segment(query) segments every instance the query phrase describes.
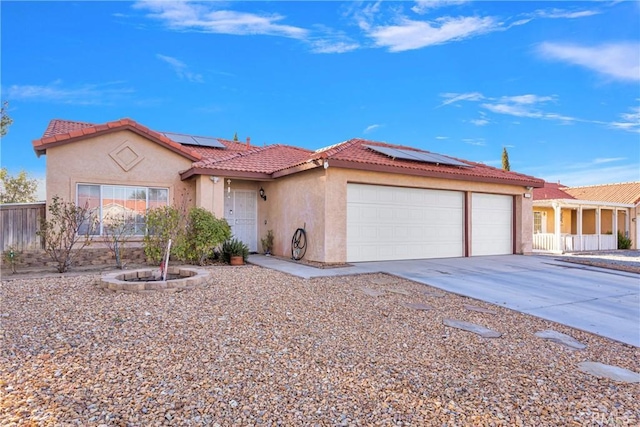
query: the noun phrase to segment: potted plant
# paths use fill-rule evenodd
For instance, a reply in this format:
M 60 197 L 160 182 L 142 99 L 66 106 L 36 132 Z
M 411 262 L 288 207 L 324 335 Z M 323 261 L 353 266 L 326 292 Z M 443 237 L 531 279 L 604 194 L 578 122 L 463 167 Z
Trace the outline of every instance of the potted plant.
M 274 238 L 273 231 L 268 229 L 266 237 L 262 238 L 261 239 L 261 244 L 265 255 L 271 255 L 272 253 L 274 242 Z
M 224 242 L 222 246 L 222 253 L 224 261 L 232 265 L 242 265 L 246 262 L 249 252 L 248 246 L 241 241 L 235 238 L 233 238 Z

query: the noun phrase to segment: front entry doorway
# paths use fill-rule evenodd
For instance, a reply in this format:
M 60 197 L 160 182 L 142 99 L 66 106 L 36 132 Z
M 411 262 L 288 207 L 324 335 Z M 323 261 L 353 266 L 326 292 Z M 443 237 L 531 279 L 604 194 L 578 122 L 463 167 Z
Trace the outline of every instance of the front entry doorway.
M 224 211 L 224 217 L 230 225 L 234 237 L 240 240 L 246 244 L 251 252 L 257 252 L 257 192 L 249 190 L 235 190 L 225 194 Z

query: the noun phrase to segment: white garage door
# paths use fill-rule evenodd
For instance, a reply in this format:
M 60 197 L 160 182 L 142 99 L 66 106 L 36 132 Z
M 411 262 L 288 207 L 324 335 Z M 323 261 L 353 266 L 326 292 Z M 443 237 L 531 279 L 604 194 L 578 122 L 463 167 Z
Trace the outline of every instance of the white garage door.
M 463 192 L 434 190 L 356 184 L 347 184 L 347 262 L 434 258 L 457 257 L 463 256 L 464 239 L 463 228 Z
M 471 256 L 513 254 L 513 239 L 512 235 L 513 223 L 513 196 L 473 193 L 472 197 L 471 230 Z

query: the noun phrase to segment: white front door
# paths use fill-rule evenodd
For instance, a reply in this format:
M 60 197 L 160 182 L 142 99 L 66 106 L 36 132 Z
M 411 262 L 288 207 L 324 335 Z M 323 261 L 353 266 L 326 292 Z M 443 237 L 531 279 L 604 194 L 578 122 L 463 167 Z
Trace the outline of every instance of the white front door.
M 257 252 L 257 192 L 248 190 L 235 190 L 225 195 L 224 212 L 224 217 L 230 225 L 234 237 L 240 240 L 246 244 L 251 252 Z

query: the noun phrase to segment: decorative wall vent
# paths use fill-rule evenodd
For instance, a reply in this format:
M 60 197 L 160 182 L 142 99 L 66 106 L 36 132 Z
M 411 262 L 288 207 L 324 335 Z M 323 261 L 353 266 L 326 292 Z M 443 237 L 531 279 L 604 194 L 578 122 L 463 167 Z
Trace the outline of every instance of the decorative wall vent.
M 139 155 L 134 149 L 132 145 L 129 141 L 125 141 L 119 146 L 108 154 L 126 173 L 132 169 L 144 159 L 144 157 Z

